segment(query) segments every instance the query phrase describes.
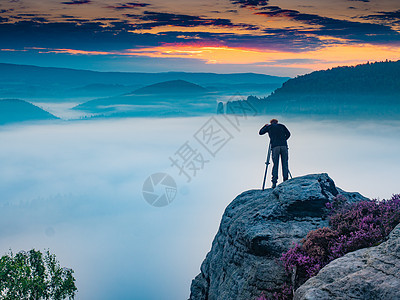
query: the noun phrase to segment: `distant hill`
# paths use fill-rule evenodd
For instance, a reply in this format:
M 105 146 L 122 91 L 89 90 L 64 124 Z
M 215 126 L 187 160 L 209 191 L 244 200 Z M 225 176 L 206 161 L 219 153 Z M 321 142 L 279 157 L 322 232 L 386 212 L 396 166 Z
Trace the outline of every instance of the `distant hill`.
M 88 101 L 73 108 L 76 110 L 82 110 L 97 114 L 115 115 L 132 116 L 146 116 L 172 115 L 177 112 L 180 115 L 195 115 L 201 113 L 207 112 L 211 113 L 215 111 L 216 103 L 215 95 L 199 85 L 183 80 L 172 80 L 153 84 L 136 90 L 130 93 L 113 97 L 101 98 Z
M 97 84 L 90 84 L 73 88 L 66 91 L 66 95 L 74 97 L 74 96 L 81 97 L 95 97 L 100 95 L 104 96 L 111 96 L 130 92 L 134 88 L 131 86 L 127 86 L 119 84 L 104 84 L 101 83 Z
M 0 100 L 0 125 L 11 123 L 28 121 L 49 120 L 53 120 L 58 118 L 55 116 L 32 104 L 22 100 L 14 99 L 6 99 L 4 100 Z
M 150 85 L 142 88 L 138 89 L 131 94 L 134 95 L 161 95 L 159 96 L 166 95 L 186 95 L 188 96 L 193 95 L 204 94 L 208 92 L 206 89 L 196 84 L 194 84 L 184 80 L 170 80 L 172 81 L 167 81 Z
M 290 78 L 251 73 L 238 73 L 228 74 L 206 73 L 172 72 L 149 73 L 137 72 L 104 72 L 63 68 L 47 67 L 42 67 L 27 65 L 18 65 L 14 64 L 0 63 L 0 81 L 5 82 L 22 82 L 31 84 L 42 83 L 46 79 L 50 85 L 51 83 L 82 86 L 92 84 L 116 84 L 129 85 L 141 83 L 143 86 L 160 82 L 171 80 L 186 80 L 200 85 L 204 85 L 216 83 L 224 83 L 228 84 L 237 83 L 252 83 L 257 82 L 261 84 L 267 84 L 274 83 L 281 84 Z
M 358 94 L 360 95 L 373 93 L 379 95 L 400 94 L 400 61 L 394 62 L 388 61 L 382 62 L 370 63 L 347 67 L 338 67 L 327 70 L 313 72 L 309 74 L 290 79 L 274 92 L 271 98 L 279 97 L 283 97 L 291 95 L 312 94 Z
M 370 63 L 349 67 L 338 67 L 322 71 L 317 71 L 291 79 L 284 83 L 281 88 L 276 89 L 269 97 L 262 99 L 258 99 L 254 97 L 249 97 L 249 100 L 263 112 L 280 113 L 311 114 L 337 114 L 358 115 L 363 114 L 374 115 L 387 115 L 400 114 L 400 61 L 393 62 L 387 61 L 383 62 Z
M 215 92 L 226 93 L 244 92 L 249 93 L 253 92 L 258 94 L 267 95 L 290 78 L 251 73 L 218 74 L 214 73 L 198 73 L 176 72 L 149 73 L 129 72 L 103 72 L 62 68 L 30 66 L 0 63 L 0 97 L 5 98 L 47 98 L 51 101 L 63 101 L 64 98 L 93 96 L 98 97 L 115 96 L 122 93 L 126 93 L 145 86 L 172 80 L 184 80 L 201 86 Z

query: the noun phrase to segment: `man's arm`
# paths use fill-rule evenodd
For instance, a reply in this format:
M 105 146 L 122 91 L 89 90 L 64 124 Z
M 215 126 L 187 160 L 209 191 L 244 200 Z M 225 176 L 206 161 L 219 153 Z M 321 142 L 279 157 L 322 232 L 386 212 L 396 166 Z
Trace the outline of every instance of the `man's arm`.
M 268 133 L 268 131 L 270 124 L 266 124 L 260 129 L 259 134 L 260 135 L 264 135 L 267 131 Z
M 287 128 L 288 127 L 284 126 L 285 132 L 285 136 L 286 140 L 290 138 L 289 137 L 291 136 L 291 134 Z

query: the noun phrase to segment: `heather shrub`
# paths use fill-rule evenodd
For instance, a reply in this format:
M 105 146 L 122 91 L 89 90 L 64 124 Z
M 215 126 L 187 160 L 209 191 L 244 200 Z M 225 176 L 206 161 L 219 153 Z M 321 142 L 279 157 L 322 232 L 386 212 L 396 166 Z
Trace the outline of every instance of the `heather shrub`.
M 302 247 L 305 253 L 311 257 L 317 260 L 319 264 L 325 264 L 329 258 L 330 251 L 332 246 L 339 236 L 338 232 L 328 227 L 323 227 L 325 228 L 320 228 L 316 230 L 309 232 L 306 237 L 303 241 Z
M 341 209 L 347 205 L 348 205 L 348 202 L 346 197 L 340 194 L 335 197 L 334 198 L 333 200 L 326 203 L 326 206 L 330 213 L 332 213 Z
M 362 201 L 340 209 L 336 212 L 332 214 L 329 220 L 330 227 L 338 232 L 339 237 L 331 249 L 331 253 L 332 259 L 342 256 L 347 253 L 353 251 L 363 248 L 372 246 L 378 243 L 389 234 L 400 221 L 400 195 L 394 195 L 390 200 L 376 201 L 378 200 Z
M 272 297 L 272 298 L 267 297 L 263 292 L 256 300 L 289 300 L 293 298 L 293 289 L 291 285 L 285 284 L 282 287 L 281 285 L 279 292 L 274 292 L 273 294 L 271 291 L 267 291 L 271 293 L 272 293 Z
M 268 300 L 265 296 L 263 292 L 256 300 Z
M 391 199 L 382 201 L 374 200 L 362 201 L 357 203 L 349 204 L 343 196 L 339 195 L 332 201 L 326 204 L 329 211 L 329 227 L 322 228 L 309 232 L 307 236 L 303 239 L 301 244 L 295 244 L 293 248 L 282 254 L 281 260 L 283 263 L 287 272 L 292 278 L 292 284 L 296 288 L 303 283 L 309 278 L 316 275 L 320 269 L 334 259 L 340 257 L 349 252 L 379 244 L 394 228 L 400 221 L 400 195 L 394 195 Z
M 308 255 L 304 250 L 301 245 L 295 244 L 294 248 L 289 249 L 286 253 L 283 254 L 281 260 L 283 261 L 285 269 L 289 274 L 292 273 L 293 277 L 293 281 L 298 282 L 298 278 L 308 278 L 315 275 L 319 270 L 319 266 L 318 262 L 315 258 Z
M 290 285 L 284 284 L 280 289 L 280 291 L 273 294 L 273 299 L 276 300 L 289 300 L 293 298 L 293 287 Z

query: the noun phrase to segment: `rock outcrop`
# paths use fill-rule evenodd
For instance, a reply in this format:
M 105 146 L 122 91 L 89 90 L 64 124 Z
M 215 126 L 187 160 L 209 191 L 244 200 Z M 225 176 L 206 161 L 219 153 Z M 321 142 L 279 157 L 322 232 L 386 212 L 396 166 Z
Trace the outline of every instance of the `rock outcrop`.
M 327 225 L 327 221 L 324 216 L 325 204 L 339 194 L 343 194 L 351 201 L 357 201 L 367 199 L 358 193 L 347 193 L 336 187 L 332 179 L 326 174 L 315 174 L 292 179 L 280 184 L 276 189 L 258 190 L 251 190 L 243 193 L 234 199 L 224 212 L 218 232 L 213 242 L 211 251 L 207 255 L 201 266 L 201 272 L 192 282 L 190 300 L 229 300 L 238 299 L 249 300 L 254 299 L 263 292 L 270 291 L 271 294 L 279 289 L 287 280 L 284 268 L 279 261 L 281 254 L 289 249 L 294 243 L 299 241 L 306 236 L 308 232 Z
M 400 225 L 396 225 L 398 226 L 392 231 L 387 240 L 378 246 L 357 250 L 333 261 L 322 269 L 315 277 L 311 278 L 304 284 L 297 289 L 294 296 L 295 300 L 346 299 L 400 299 Z

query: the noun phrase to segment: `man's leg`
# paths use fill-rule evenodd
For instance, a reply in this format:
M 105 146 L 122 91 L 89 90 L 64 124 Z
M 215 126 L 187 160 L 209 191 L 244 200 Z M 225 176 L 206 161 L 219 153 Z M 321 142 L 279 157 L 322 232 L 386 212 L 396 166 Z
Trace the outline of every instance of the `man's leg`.
M 273 187 L 275 187 L 278 180 L 278 171 L 279 163 L 280 147 L 278 146 L 273 148 L 272 149 L 272 158 L 273 164 L 272 175 L 272 179 Z
M 288 147 L 284 146 L 281 146 L 280 148 L 282 167 L 283 179 L 285 182 L 288 178 L 289 169 L 288 166 Z

